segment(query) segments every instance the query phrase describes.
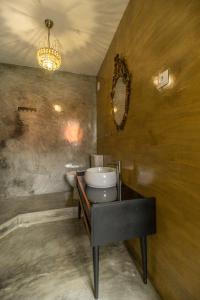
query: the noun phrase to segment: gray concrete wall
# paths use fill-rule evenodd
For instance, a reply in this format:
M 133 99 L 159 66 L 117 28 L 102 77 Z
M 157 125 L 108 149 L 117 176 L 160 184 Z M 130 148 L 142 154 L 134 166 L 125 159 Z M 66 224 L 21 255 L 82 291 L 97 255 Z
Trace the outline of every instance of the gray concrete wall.
M 64 191 L 69 189 L 64 178 L 64 165 L 71 162 L 84 165 L 88 165 L 89 159 L 89 154 L 96 151 L 96 79 L 93 77 L 62 72 L 49 73 L 39 69 L 0 64 L 0 196 L 23 196 L 33 194 L 39 194 Z M 18 111 L 18 106 L 23 106 L 36 108 L 37 112 Z M 53 105 L 56 104 L 62 106 L 62 112 L 55 112 Z

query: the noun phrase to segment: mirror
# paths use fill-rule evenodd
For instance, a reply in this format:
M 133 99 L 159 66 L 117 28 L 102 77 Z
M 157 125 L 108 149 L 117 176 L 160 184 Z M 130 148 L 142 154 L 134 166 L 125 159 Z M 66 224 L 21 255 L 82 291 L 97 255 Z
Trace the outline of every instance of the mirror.
M 120 58 L 118 54 L 117 54 L 114 60 L 115 62 L 114 67 L 114 71 L 112 85 L 112 90 L 111 94 L 112 102 L 112 111 L 114 120 L 116 127 L 118 130 L 122 130 L 124 128 L 126 121 L 128 113 L 129 105 L 130 91 L 131 77 L 126 64 L 124 58 Z

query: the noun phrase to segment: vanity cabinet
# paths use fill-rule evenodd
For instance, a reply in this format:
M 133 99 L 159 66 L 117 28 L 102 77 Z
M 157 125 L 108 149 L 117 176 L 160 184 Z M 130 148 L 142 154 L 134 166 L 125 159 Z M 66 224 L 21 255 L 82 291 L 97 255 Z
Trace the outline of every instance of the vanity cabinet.
M 78 218 L 82 217 L 91 243 L 93 254 L 94 282 L 94 295 L 96 299 L 98 298 L 99 282 L 99 247 L 109 243 L 127 240 L 134 238 L 140 238 L 143 273 L 143 282 L 147 284 L 147 236 L 156 233 L 156 221 L 155 198 L 145 198 L 122 183 L 121 190 L 121 197 L 118 197 L 116 187 L 105 189 L 97 189 L 86 186 L 83 173 L 77 173 L 77 187 L 80 195 L 78 207 Z

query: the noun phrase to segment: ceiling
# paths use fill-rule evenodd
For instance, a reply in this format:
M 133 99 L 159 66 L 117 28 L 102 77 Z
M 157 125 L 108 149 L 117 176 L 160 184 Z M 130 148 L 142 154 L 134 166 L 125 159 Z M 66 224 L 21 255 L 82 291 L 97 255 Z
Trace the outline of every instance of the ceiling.
M 26 66 L 30 66 L 37 67 L 36 55 L 36 51 L 43 41 L 45 42 L 47 37 L 47 32 L 43 21 L 47 18 L 53 19 L 55 25 L 52 30 L 52 39 L 57 38 L 61 44 L 62 62 L 62 70 L 79 74 L 96 75 L 104 58 L 115 32 L 129 0 L 35 0 L 0 0 L 0 22 L 1 26 L 0 31 L 0 62 Z

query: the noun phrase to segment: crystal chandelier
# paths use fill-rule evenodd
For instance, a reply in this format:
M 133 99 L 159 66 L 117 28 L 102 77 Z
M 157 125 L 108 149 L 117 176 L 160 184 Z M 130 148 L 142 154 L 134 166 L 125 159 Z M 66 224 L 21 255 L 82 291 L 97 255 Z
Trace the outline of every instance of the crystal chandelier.
M 45 22 L 46 28 L 47 26 L 48 32 L 47 47 L 43 47 L 37 50 L 37 57 L 38 63 L 41 67 L 50 71 L 54 71 L 60 68 L 61 62 L 61 56 L 59 52 L 57 44 L 53 45 L 50 44 L 50 30 L 53 26 L 53 21 L 49 19 L 46 19 Z

